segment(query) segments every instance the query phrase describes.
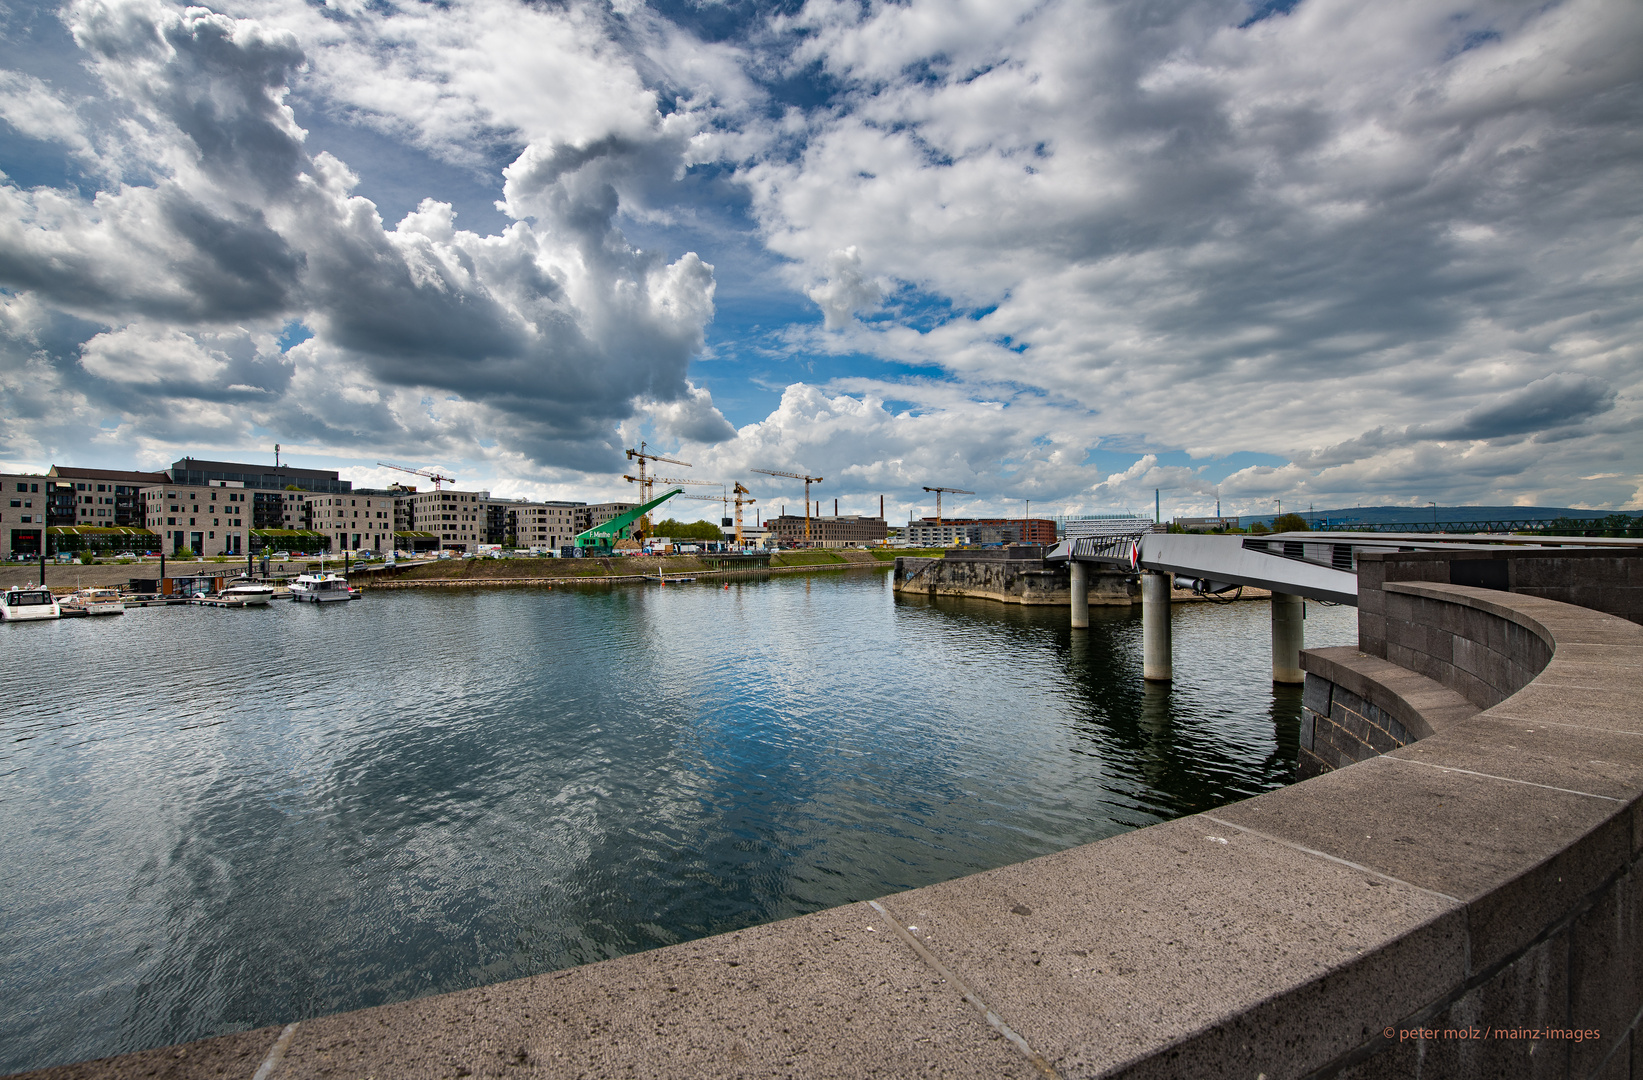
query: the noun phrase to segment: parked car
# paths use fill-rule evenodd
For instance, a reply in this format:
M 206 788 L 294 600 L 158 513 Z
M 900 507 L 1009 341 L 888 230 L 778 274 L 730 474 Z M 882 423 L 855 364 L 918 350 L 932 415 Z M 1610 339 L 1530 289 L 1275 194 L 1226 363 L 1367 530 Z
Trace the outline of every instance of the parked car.
M 286 551 L 279 551 L 266 556 L 271 560 L 279 561 L 288 560 L 292 557 L 290 552 Z

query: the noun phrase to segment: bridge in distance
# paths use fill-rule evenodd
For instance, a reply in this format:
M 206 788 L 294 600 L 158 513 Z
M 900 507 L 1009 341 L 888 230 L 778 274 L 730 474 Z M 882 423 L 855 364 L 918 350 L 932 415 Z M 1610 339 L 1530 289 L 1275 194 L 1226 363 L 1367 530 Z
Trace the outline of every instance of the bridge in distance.
M 1124 570 L 1141 576 L 1143 615 L 1143 674 L 1148 681 L 1172 680 L 1169 604 L 1171 584 L 1208 596 L 1222 595 L 1245 585 L 1271 591 L 1271 611 L 1273 680 L 1280 683 L 1304 682 L 1298 656 L 1304 645 L 1304 599 L 1357 606 L 1357 562 L 1363 553 L 1469 549 L 1485 556 L 1510 548 L 1533 547 L 1589 548 L 1641 546 L 1632 539 L 1508 535 L 1359 532 L 1294 532 L 1255 536 L 1153 532 L 1150 522 L 1068 522 L 1069 535 L 1047 554 L 1046 561 L 1069 563 L 1071 581 L 1073 627 L 1088 627 L 1088 573 L 1092 567 Z M 1484 557 L 1474 566 L 1464 561 L 1450 564 L 1455 573 L 1478 577 L 1454 582 L 1495 588 Z

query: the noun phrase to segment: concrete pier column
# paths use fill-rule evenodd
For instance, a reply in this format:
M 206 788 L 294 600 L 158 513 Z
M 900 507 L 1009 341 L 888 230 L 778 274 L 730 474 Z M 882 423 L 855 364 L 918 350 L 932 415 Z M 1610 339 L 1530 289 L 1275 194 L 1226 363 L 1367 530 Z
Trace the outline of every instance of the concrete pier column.
M 1304 646 L 1304 622 L 1305 614 L 1304 599 L 1297 595 L 1272 592 L 1271 597 L 1272 682 L 1283 684 L 1304 684 L 1305 678 L 1299 662 L 1299 655 Z
M 1088 565 L 1075 561 L 1070 564 L 1071 628 L 1087 628 L 1089 624 L 1088 583 Z
M 1143 675 L 1145 680 L 1156 682 L 1171 682 L 1173 677 L 1172 661 L 1170 593 L 1171 579 L 1169 574 L 1150 571 L 1142 571 Z

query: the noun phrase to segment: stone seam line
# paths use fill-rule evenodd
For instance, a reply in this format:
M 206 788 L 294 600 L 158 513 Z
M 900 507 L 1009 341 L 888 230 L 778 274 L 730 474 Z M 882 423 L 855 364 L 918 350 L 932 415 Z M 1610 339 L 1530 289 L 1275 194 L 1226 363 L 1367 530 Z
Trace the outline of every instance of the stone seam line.
M 914 937 L 898 918 L 877 900 L 869 900 L 868 905 L 884 916 L 898 937 L 902 940 L 941 978 L 961 994 L 964 1000 L 979 1012 L 985 1021 L 1005 1038 L 1018 1050 L 1049 1080 L 1061 1080 L 1060 1074 L 990 1007 L 985 1003 L 968 983 L 953 973 Z
M 267 1056 L 253 1075 L 252 1080 L 269 1080 L 283 1060 L 286 1051 L 300 1023 L 292 1022 L 284 1027 L 271 1048 Z

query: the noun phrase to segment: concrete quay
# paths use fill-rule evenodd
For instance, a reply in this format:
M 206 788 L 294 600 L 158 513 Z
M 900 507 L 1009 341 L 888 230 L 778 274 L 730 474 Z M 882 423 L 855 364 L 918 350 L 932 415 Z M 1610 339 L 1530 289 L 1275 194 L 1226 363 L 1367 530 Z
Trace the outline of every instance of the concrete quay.
M 1023 554 L 1007 549 L 950 552 L 944 557 L 898 556 L 891 586 L 898 593 L 931 596 L 958 596 L 988 599 L 1027 606 L 1073 606 L 1072 567 L 1066 563 L 1047 563 L 1037 547 Z M 1131 572 L 1085 569 L 1087 606 L 1132 606 L 1142 604 L 1142 585 Z M 1171 602 L 1204 602 L 1205 598 L 1189 589 L 1170 589 Z M 1269 591 L 1246 587 L 1239 599 L 1269 599 Z
M 1395 719 L 1410 741 L 1253 799 L 983 874 L 720 936 L 527 979 L 28 1074 L 31 1078 L 546 1077 L 1344 1077 L 1643 1077 L 1643 625 L 1546 596 L 1453 582 L 1476 568 L 1409 567 L 1388 555 L 1380 573 L 1360 573 L 1360 651 L 1333 659 L 1350 694 Z M 1582 588 L 1588 565 L 1536 566 L 1537 592 Z M 1625 556 L 1608 568 L 1619 590 L 1643 585 L 1643 557 Z

